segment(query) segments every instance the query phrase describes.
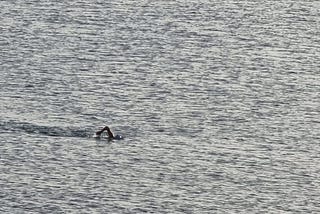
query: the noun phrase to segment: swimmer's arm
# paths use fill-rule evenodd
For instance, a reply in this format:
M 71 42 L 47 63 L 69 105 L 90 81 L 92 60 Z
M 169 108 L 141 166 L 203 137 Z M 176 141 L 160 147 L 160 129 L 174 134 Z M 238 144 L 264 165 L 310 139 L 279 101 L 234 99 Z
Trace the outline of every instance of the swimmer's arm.
M 106 125 L 103 129 L 97 132 L 96 133 L 97 136 L 99 136 L 106 130 L 108 134 L 109 138 L 114 138 L 114 136 L 109 127 L 107 126 Z
M 104 128 L 101 130 L 96 132 L 96 135 L 99 136 L 104 132 L 105 128 Z
M 114 136 L 109 127 L 106 126 L 104 129 L 104 130 L 108 130 L 107 131 L 109 138 L 114 138 Z

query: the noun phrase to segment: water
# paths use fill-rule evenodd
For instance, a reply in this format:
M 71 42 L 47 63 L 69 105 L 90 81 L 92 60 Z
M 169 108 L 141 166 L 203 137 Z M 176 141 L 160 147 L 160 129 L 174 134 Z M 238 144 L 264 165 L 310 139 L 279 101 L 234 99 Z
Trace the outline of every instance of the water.
M 0 97 L 0 213 L 320 213 L 320 184 L 319 180 L 320 164 L 320 121 L 319 117 L 320 65 L 320 3 L 316 1 L 196 1 L 99 1 L 74 0 L 70 1 L 0 1 L 1 12 L 0 35 Z M 123 141 L 98 140 L 91 136 L 105 125 L 109 125 L 114 132 L 126 136 Z

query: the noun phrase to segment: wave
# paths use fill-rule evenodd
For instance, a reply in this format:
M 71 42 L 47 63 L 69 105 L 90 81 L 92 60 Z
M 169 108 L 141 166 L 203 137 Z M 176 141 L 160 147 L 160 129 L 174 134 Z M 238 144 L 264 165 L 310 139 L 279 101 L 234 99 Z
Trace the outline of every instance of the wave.
M 64 137 L 89 137 L 93 134 L 91 129 L 86 129 L 74 127 L 67 127 L 49 126 L 39 125 L 31 123 L 26 122 L 8 121 L 0 121 L 0 128 L 1 132 L 15 132 L 20 133 L 22 132 L 30 134 L 37 134 L 49 136 Z

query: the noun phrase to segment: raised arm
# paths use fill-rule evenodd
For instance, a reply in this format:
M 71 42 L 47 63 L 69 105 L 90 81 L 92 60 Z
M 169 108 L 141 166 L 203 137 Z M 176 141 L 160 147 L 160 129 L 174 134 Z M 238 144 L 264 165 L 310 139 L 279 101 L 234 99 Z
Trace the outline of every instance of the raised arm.
M 105 129 L 104 127 L 102 130 L 96 132 L 96 135 L 99 136 L 102 134 Z
M 104 129 L 107 131 L 109 138 L 114 138 L 114 136 L 109 127 L 106 126 Z
M 114 138 L 114 136 L 109 127 L 107 126 L 106 125 L 103 129 L 97 132 L 96 133 L 97 136 L 99 136 L 106 130 L 108 134 L 109 138 Z

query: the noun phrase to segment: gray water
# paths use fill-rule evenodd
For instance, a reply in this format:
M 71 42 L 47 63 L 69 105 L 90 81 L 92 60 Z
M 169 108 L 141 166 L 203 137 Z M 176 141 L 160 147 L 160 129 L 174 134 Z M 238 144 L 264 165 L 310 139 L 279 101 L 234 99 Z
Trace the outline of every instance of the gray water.
M 81 0 L 61 1 L 0 1 L 0 173 L 0 213 L 320 213 L 320 93 L 320 2 L 315 0 L 303 1 L 280 0 L 260 1 L 206 1 L 124 1 Z M 119 141 L 93 138 L 93 133 L 108 124 L 114 133 L 124 135 L 125 139 Z

